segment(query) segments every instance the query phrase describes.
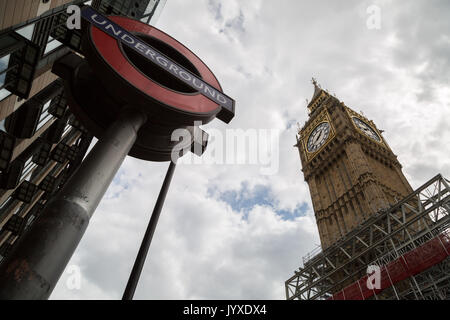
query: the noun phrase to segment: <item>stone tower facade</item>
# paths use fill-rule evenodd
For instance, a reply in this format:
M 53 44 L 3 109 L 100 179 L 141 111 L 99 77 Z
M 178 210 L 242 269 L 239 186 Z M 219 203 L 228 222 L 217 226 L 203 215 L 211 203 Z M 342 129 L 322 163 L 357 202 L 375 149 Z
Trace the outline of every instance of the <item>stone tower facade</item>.
M 305 180 L 309 187 L 323 251 L 324 250 L 378 211 L 389 207 L 412 192 L 413 190 L 401 170 L 402 166 L 373 122 L 350 108 L 321 88 L 313 78 L 314 94 L 308 105 L 309 119 L 299 131 L 297 142 Z

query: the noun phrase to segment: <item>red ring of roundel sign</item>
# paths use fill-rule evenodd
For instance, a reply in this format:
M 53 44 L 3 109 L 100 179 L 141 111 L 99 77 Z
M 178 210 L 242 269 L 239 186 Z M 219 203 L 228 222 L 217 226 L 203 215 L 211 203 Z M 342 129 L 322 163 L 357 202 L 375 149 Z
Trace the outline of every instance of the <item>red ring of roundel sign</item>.
M 185 94 L 171 90 L 162 86 L 145 75 L 132 64 L 123 53 L 117 40 L 95 26 L 91 28 L 91 38 L 94 45 L 105 61 L 111 66 L 114 71 L 136 88 L 140 90 L 149 96 L 169 106 L 185 111 L 195 113 L 210 113 L 220 108 L 220 106 L 200 93 L 196 94 Z M 219 83 L 214 75 L 208 67 L 191 51 L 176 40 L 165 33 L 155 28 L 138 21 L 125 17 L 117 16 L 107 17 L 115 23 L 130 32 L 144 34 L 158 39 L 173 47 L 182 54 L 193 64 L 200 74 L 203 81 L 204 81 L 218 90 L 222 91 Z

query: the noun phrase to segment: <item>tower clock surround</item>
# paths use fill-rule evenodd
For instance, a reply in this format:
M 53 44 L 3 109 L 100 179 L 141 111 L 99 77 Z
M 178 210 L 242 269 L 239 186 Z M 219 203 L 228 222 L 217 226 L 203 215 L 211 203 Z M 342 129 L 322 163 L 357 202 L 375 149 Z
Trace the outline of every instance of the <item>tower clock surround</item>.
M 307 151 L 311 153 L 318 151 L 321 146 L 324 145 L 327 140 L 329 136 L 330 130 L 330 126 L 329 122 L 323 122 L 316 126 L 315 128 L 311 133 L 309 136 L 307 144 Z
M 359 118 L 357 117 L 352 117 L 352 119 L 357 128 L 363 132 L 366 135 L 374 140 L 378 142 L 381 142 L 381 138 L 380 137 L 372 127 Z

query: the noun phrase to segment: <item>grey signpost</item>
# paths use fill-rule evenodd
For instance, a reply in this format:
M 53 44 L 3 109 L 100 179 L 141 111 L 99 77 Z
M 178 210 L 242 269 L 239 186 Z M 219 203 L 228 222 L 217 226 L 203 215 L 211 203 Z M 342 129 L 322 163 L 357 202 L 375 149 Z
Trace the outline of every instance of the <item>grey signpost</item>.
M 92 215 L 136 139 L 138 130 L 146 122 L 146 117 L 143 113 L 128 108 L 106 132 L 104 136 L 98 141 L 76 172 L 67 182 L 64 187 L 52 201 L 46 205 L 41 215 L 23 236 L 14 250 L 0 267 L 0 299 L 47 299 L 50 295 L 82 237 Z

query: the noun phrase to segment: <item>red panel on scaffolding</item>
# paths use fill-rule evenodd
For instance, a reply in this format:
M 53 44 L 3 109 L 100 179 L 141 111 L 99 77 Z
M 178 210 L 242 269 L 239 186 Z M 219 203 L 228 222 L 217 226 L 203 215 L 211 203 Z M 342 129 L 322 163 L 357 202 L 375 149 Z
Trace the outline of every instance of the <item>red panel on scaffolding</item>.
M 367 283 L 368 277 L 367 275 L 365 276 L 359 280 L 359 285 L 361 289 L 361 299 L 360 296 L 356 296 L 355 295 L 354 300 L 364 300 L 370 297 L 374 294 L 374 292 L 373 290 L 368 288 Z
M 360 297 L 362 300 L 361 291 L 359 287 L 358 282 L 356 282 L 351 285 L 347 287 L 344 290 L 344 294 L 347 301 L 349 299 L 346 297 Z
M 405 278 L 405 275 L 409 276 L 409 271 L 406 264 L 405 260 L 401 257 L 391 262 L 387 265 L 387 270 L 389 274 L 389 276 L 393 283 L 397 283 Z
M 445 245 L 445 237 L 438 237 L 431 240 L 415 250 L 409 252 L 404 255 L 406 261 L 411 274 L 412 275 L 418 274 L 423 270 L 430 267 L 443 260 L 447 255 Z
M 344 294 L 342 290 L 340 292 L 334 295 L 333 296 L 331 299 L 336 300 L 346 300 L 344 296 Z
M 381 267 L 381 274 L 380 289 L 372 290 L 367 287 L 367 282 L 368 276 L 365 276 L 358 281 L 348 286 L 330 298 L 334 300 L 359 300 L 366 299 L 399 282 L 409 277 L 417 274 L 441 262 L 450 255 L 450 239 L 448 235 L 443 234 L 412 250 L 395 260 Z

